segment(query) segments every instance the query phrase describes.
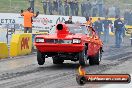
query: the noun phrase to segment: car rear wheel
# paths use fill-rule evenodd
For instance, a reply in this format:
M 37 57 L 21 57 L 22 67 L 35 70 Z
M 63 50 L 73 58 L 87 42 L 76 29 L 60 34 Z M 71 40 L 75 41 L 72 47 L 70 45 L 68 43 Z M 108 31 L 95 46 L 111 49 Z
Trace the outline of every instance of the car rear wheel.
M 89 57 L 89 64 L 92 65 L 99 65 L 102 57 L 102 50 L 99 50 L 95 57 Z
M 58 58 L 60 57 L 53 57 L 53 64 L 63 64 L 64 60 L 60 59 Z
M 83 51 L 79 53 L 79 63 L 81 66 L 85 66 L 87 63 L 87 47 L 86 45 Z
M 39 65 L 43 65 L 45 62 L 45 55 L 39 51 L 37 51 L 37 61 Z

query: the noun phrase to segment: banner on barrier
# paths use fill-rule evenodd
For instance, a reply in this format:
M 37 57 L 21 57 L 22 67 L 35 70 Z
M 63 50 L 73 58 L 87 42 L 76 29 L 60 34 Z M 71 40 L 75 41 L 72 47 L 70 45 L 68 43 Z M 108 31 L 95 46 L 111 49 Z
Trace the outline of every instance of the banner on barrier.
M 68 20 L 69 16 L 52 15 L 44 15 L 40 14 L 38 17 L 33 19 L 33 29 L 40 30 L 44 30 L 42 29 L 48 30 L 54 25 L 60 22 L 64 22 Z M 0 26 L 4 28 L 7 28 L 7 24 L 15 24 L 16 29 L 23 29 L 23 18 L 20 14 L 12 13 L 0 13 Z M 87 20 L 86 19 L 85 17 L 81 17 L 73 16 L 73 22 L 78 22 L 83 23 Z

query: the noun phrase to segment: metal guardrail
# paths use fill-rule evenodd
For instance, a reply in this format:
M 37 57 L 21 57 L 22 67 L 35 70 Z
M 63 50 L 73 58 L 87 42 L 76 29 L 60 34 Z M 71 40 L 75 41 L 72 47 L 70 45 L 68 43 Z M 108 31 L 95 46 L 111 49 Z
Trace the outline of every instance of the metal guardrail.
M 10 35 L 14 34 L 16 29 L 15 28 L 15 24 L 9 24 L 5 25 L 7 26 L 7 35 L 6 33 L 7 45 L 9 42 L 9 35 Z

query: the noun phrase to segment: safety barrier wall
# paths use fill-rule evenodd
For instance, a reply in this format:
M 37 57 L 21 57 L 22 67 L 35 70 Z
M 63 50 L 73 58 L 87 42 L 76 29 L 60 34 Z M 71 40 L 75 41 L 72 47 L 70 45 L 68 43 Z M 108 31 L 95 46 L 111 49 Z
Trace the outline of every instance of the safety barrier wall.
M 0 59 L 5 58 L 9 57 L 8 56 L 8 47 L 6 43 L 2 42 L 0 42 Z
M 24 34 L 13 34 L 12 37 L 10 45 L 10 56 L 12 57 L 17 56 L 30 54 L 32 49 L 32 34 L 28 34 L 26 33 Z

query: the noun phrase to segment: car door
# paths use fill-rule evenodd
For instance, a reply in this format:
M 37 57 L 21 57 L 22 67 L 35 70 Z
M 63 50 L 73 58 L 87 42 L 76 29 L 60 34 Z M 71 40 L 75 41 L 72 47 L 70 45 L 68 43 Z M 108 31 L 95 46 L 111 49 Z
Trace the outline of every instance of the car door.
M 97 54 L 99 50 L 101 45 L 100 44 L 100 40 L 97 34 L 94 32 L 93 36 L 94 42 L 94 54 Z
M 91 28 L 88 28 L 88 41 L 89 39 L 88 44 L 88 54 L 89 56 L 93 56 L 95 52 L 95 47 L 94 49 L 95 45 L 94 46 L 95 43 L 94 38 L 94 34 Z
M 95 31 L 92 27 L 90 28 L 89 29 L 90 32 L 89 33 L 90 38 L 89 49 L 89 53 L 87 54 L 94 56 L 97 54 L 100 48 L 101 44 L 100 45 L 100 40 Z

